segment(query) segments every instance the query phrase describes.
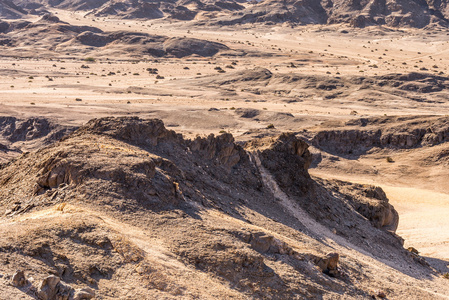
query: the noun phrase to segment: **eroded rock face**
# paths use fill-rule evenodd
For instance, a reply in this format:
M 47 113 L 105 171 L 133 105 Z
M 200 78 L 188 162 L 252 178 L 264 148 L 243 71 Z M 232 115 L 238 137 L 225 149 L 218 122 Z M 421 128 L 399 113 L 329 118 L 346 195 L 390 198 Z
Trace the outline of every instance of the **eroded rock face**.
M 404 118 L 400 124 L 397 123 L 397 117 L 386 117 L 382 118 L 360 119 L 342 124 L 331 131 L 325 128 L 315 133 L 311 139 L 311 144 L 318 148 L 333 154 L 352 155 L 359 155 L 364 153 L 373 148 L 410 149 L 441 144 L 449 140 L 449 119 L 445 117 L 422 118 L 416 117 L 408 119 Z M 353 129 L 354 124 L 366 128 L 360 129 Z M 370 128 L 372 124 L 376 124 L 378 128 L 374 129 Z
M 228 169 L 229 169 L 236 165 L 244 154 L 242 150 L 234 142 L 234 137 L 230 134 L 223 134 L 217 137 L 213 135 L 209 135 L 206 139 L 202 138 L 197 138 L 190 143 L 191 150 L 199 153 L 206 159 L 216 159 L 219 163 L 223 165 Z
M 204 192 L 212 197 L 217 197 L 217 190 L 208 188 L 216 185 L 215 181 L 231 184 L 239 184 L 243 190 L 250 188 L 261 189 L 261 176 L 248 151 L 256 153 L 262 164 L 272 175 L 280 189 L 291 197 L 301 199 L 314 198 L 318 191 L 307 170 L 311 162 L 311 155 L 308 149 L 308 145 L 293 134 L 283 134 L 276 138 L 265 138 L 247 142 L 244 148 L 236 144 L 231 134 L 185 140 L 182 136 L 165 128 L 161 120 L 144 120 L 137 118 L 103 118 L 93 120 L 54 146 L 39 152 L 40 160 L 29 160 L 25 155 L 20 162 L 37 171 L 37 177 L 30 191 L 30 195 L 37 197 L 43 195 L 54 201 L 65 201 L 70 193 L 76 191 L 83 194 L 88 198 L 96 197 L 91 190 L 101 191 L 106 202 L 115 202 L 119 195 L 134 201 L 120 202 L 127 207 L 144 204 L 148 208 L 159 208 L 178 205 L 184 202 L 185 197 L 197 197 L 191 185 L 205 188 Z M 341 183 L 339 190 L 354 199 L 354 209 L 370 220 L 375 227 L 395 231 L 398 223 L 398 217 L 382 190 L 376 188 L 354 189 Z M 304 208 L 317 210 L 316 218 L 321 219 L 324 211 L 318 207 L 328 204 L 313 201 L 303 202 Z M 33 208 L 30 204 L 20 204 L 10 207 L 11 212 L 20 213 L 24 207 Z M 5 177 L 4 182 L 21 180 L 19 178 Z M 222 193 L 230 193 L 223 189 Z
M 298 197 L 301 193 L 303 196 L 307 194 L 311 188 L 311 180 L 307 170 L 311 163 L 312 157 L 308 149 L 308 144 L 298 138 L 293 134 L 289 133 L 285 133 L 276 138 L 266 138 L 249 142 L 244 146 L 248 150 L 257 152 L 262 164 L 275 178 L 280 188 L 291 191 L 294 188 L 298 193 Z
M 0 135 L 9 142 L 13 143 L 19 141 L 29 141 L 41 138 L 45 138 L 52 142 L 62 137 L 72 131 L 74 128 L 67 127 L 58 125 L 44 118 L 40 118 L 20 119 L 12 117 L 0 117 Z
M 88 133 L 93 134 L 99 134 L 109 136 L 116 139 L 132 143 L 132 144 L 156 146 L 159 140 L 166 139 L 176 139 L 177 135 L 174 131 L 167 130 L 161 120 L 155 119 L 143 121 L 143 120 L 137 117 L 128 118 L 130 117 L 116 118 L 110 117 L 108 118 L 94 119 L 90 121 L 76 132 L 77 135 L 83 135 Z
M 326 0 L 316 1 L 307 0 L 297 1 L 285 1 L 282 3 L 272 0 L 270 1 L 263 1 L 254 3 L 254 5 L 231 15 L 220 18 L 217 22 L 222 25 L 227 25 L 243 23 L 283 23 L 287 22 L 303 24 L 338 24 L 345 23 L 355 27 L 362 28 L 366 26 L 381 25 L 386 25 L 394 27 L 405 27 L 422 28 L 430 24 L 448 25 L 445 16 L 447 13 L 447 3 L 441 3 L 437 6 L 431 1 L 387 1 L 383 0 L 361 1 L 350 1 L 338 0 L 330 1 Z
M 327 186 L 333 189 L 344 195 L 354 209 L 369 220 L 373 225 L 374 227 L 395 233 L 399 223 L 399 215 L 392 205 L 388 203 L 389 201 L 384 191 L 379 187 L 368 185 L 354 184 L 336 180 L 331 181 L 326 181 Z
M 386 227 L 397 225 L 397 217 L 381 189 L 332 181 L 328 182 L 310 177 L 307 170 L 311 160 L 307 144 L 292 133 L 270 138 L 255 139 L 242 146 L 235 143 L 231 134 L 223 134 L 190 140 L 165 128 L 161 120 L 144 120 L 137 118 L 103 118 L 93 120 L 60 141 L 2 166 L 0 170 L 0 214 L 25 219 L 24 214 L 34 214 L 24 222 L 0 223 L 0 257 L 23 255 L 30 263 L 29 271 L 37 268 L 41 274 L 58 274 L 44 279 L 38 290 L 42 299 L 73 297 L 86 300 L 94 296 L 90 289 L 74 290 L 62 281 L 94 287 L 99 281 L 107 282 L 116 295 L 125 296 L 120 287 L 124 274 L 135 274 L 137 281 L 125 282 L 137 290 L 135 295 L 146 295 L 156 289 L 155 294 L 163 292 L 170 297 L 178 297 L 184 290 L 183 282 L 193 274 L 200 274 L 202 279 L 210 277 L 242 295 L 257 297 L 285 295 L 289 298 L 313 298 L 335 290 L 337 294 L 355 284 L 343 275 L 339 281 L 331 282 L 327 277 L 359 271 L 352 268 L 359 262 L 349 256 L 343 256 L 340 250 L 352 245 L 386 262 L 394 253 L 401 260 L 413 259 L 403 255 L 400 243 L 394 235 L 385 231 Z M 322 241 L 326 239 L 346 241 L 337 254 L 325 255 L 333 250 Z M 265 185 L 266 173 L 278 188 L 274 191 Z M 98 284 L 98 298 L 111 295 Z M 17 237 L 12 246 L 6 237 L 13 234 Z M 353 295 L 366 297 L 366 293 L 354 289 Z M 197 281 L 186 289 L 196 289 Z

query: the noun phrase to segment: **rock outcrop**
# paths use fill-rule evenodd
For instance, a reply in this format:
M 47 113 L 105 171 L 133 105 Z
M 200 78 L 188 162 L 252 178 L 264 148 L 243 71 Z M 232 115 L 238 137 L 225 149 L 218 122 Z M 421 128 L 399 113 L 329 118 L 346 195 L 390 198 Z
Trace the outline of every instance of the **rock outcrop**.
M 73 297 L 86 300 L 94 294 L 86 287 L 95 288 L 97 297 L 123 297 L 131 290 L 137 298 L 161 295 L 172 297 L 193 293 L 215 298 L 257 296 L 309 298 L 344 292 L 352 298 L 369 297 L 372 279 L 362 280 L 355 285 L 350 276 L 360 276 L 365 265 L 360 256 L 396 266 L 399 260 L 404 267 L 401 272 L 430 272 L 427 267 L 416 262 L 402 247 L 400 239 L 393 233 L 397 215 L 389 216 L 386 212 L 395 212 L 380 189 L 312 178 L 306 171 L 311 161 L 308 145 L 293 134 L 283 134 L 277 137 L 258 139 L 239 146 L 229 134 L 188 139 L 165 127 L 162 121 L 123 117 L 94 119 L 61 140 L 34 152 L 25 154 L 0 168 L 0 213 L 8 222 L 0 222 L 0 259 L 9 259 L 8 269 L 18 267 L 10 261 L 21 259 L 27 262 L 26 272 L 33 272 L 35 279 L 42 283 L 36 290 L 42 299 Z M 14 241 L 6 239 L 14 233 Z M 337 281 L 330 280 L 329 276 L 338 277 Z
M 314 134 L 310 141 L 312 145 L 327 152 L 340 155 L 359 155 L 376 148 L 381 149 L 385 148 L 398 149 L 409 149 L 439 145 L 449 140 L 449 119 L 446 117 L 436 117 L 396 117 L 362 118 L 347 122 L 338 126 L 332 125 L 333 129 L 327 129 L 325 124 Z
M 285 1 L 281 3 L 273 0 L 267 0 L 268 1 L 255 2 L 253 6 L 249 7 L 231 15 L 223 17 L 215 22 L 224 25 L 247 23 L 282 23 L 286 22 L 300 24 L 339 24 L 344 23 L 355 27 L 362 28 L 366 26 L 381 25 L 385 25 L 395 27 L 406 27 L 423 28 L 429 25 L 439 25 L 448 26 L 447 13 L 447 2 L 422 1 L 418 2 L 412 0 L 400 1 L 371 0 L 367 1 L 355 0 L 357 1 L 334 0 L 311 1 L 307 0 L 297 1 Z

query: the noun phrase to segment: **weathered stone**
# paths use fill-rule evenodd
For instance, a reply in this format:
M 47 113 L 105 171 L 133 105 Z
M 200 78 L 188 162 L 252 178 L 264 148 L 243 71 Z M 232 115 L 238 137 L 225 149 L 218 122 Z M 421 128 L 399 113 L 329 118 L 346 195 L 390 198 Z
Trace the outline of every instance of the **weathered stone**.
M 59 277 L 52 275 L 44 279 L 38 289 L 37 295 L 40 300 L 68 300 L 72 291 L 72 287 L 69 285 L 61 281 Z
M 88 287 L 80 289 L 77 289 L 75 292 L 73 300 L 80 300 L 91 299 L 95 297 L 95 291 L 92 289 Z
M 52 275 L 49 276 L 43 280 L 38 289 L 38 298 L 42 300 L 49 300 L 54 299 L 55 296 L 57 291 L 56 287 L 60 281 L 60 278 L 56 276 Z
M 332 276 L 334 276 L 338 275 L 338 268 L 339 254 L 337 253 L 330 253 L 323 257 L 319 257 L 315 259 L 315 264 L 320 268 L 322 272 Z
M 23 271 L 18 271 L 12 276 L 11 283 L 12 285 L 16 287 L 21 287 L 25 285 L 26 283 L 26 281 L 25 276 Z

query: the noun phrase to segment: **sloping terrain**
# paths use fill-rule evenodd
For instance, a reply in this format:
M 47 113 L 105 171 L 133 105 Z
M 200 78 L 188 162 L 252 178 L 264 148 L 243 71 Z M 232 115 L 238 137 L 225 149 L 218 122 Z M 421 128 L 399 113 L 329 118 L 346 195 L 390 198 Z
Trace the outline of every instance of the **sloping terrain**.
M 249 2 L 229 0 L 187 1 L 153 1 L 143 0 L 131 1 L 85 0 L 69 1 L 65 0 L 57 1 L 39 0 L 29 1 L 21 0 L 9 1 L 5 0 L 3 16 L 16 18 L 30 11 L 36 14 L 36 9 L 43 11 L 45 7 L 63 9 L 75 11 L 86 11 L 88 15 L 99 17 L 113 17 L 127 19 L 158 19 L 165 18 L 173 20 L 193 20 L 222 25 L 230 25 L 250 23 L 263 23 L 272 24 L 276 23 L 309 24 L 346 24 L 356 27 L 383 25 L 394 27 L 403 27 L 422 28 L 435 25 L 448 26 L 448 1 L 434 1 L 396 0 L 392 1 L 378 0 L 326 0 L 314 1 L 310 0 L 290 1 L 284 1 L 270 0 Z
M 448 25 L 447 14 L 447 1 L 442 1 L 436 4 L 432 1 L 397 0 L 393 1 L 377 0 L 364 0 L 346 1 L 348 0 L 314 1 L 305 0 L 297 1 L 287 1 L 281 2 L 274 0 L 265 0 L 243 10 L 230 16 L 226 16 L 219 20 L 217 24 L 228 25 L 240 23 L 278 23 L 289 22 L 303 24 L 339 24 L 344 23 L 356 27 L 361 27 L 377 25 L 385 25 L 395 27 L 406 27 L 423 28 L 431 24 L 436 24 L 446 26 Z
M 130 31 L 105 32 L 98 28 L 89 26 L 76 26 L 62 21 L 54 15 L 46 14 L 39 20 L 35 22 L 21 21 L 12 22 L 0 21 L 0 46 L 3 46 L 3 55 L 14 54 L 32 55 L 38 47 L 40 54 L 50 56 L 57 52 L 73 54 L 99 55 L 103 54 L 112 55 L 125 55 L 155 57 L 161 57 L 165 56 L 177 58 L 194 55 L 206 57 L 231 50 L 226 46 L 219 43 L 192 38 L 170 37 Z
M 289 63 L 295 66 L 289 73 L 273 72 L 265 68 L 257 68 L 238 71 L 229 70 L 226 74 L 221 74 L 185 79 L 181 81 L 192 90 L 199 92 L 208 89 L 212 91 L 221 91 L 223 96 L 233 99 L 243 99 L 257 101 L 267 100 L 275 96 L 280 100 L 286 103 L 303 102 L 308 101 L 323 102 L 329 107 L 347 102 L 356 103 L 360 106 L 372 107 L 374 109 L 381 107 L 395 107 L 399 104 L 404 107 L 415 107 L 422 104 L 433 106 L 447 105 L 448 101 L 446 90 L 449 86 L 449 79 L 445 74 L 440 75 L 422 72 L 398 73 L 370 76 L 338 76 L 303 74 L 294 69 L 298 67 L 293 63 Z M 155 91 L 153 87 L 147 90 L 140 88 L 139 93 L 150 93 Z M 180 81 L 176 81 L 178 86 Z
M 16 5 L 15 5 L 13 1 L 5 0 L 1 0 L 0 3 L 0 18 L 15 19 L 21 18 L 25 15 L 28 13 L 20 7 Z
M 166 18 L 178 20 L 192 20 L 199 14 L 221 13 L 223 14 L 242 9 L 245 7 L 238 3 L 243 1 L 228 0 L 188 1 L 178 1 L 174 0 L 166 1 L 156 1 L 140 0 L 134 1 L 128 0 L 120 1 L 98 0 L 83 0 L 71 1 L 65 0 L 59 1 L 37 0 L 32 1 L 22 0 L 15 0 L 14 3 L 21 7 L 45 7 L 63 9 L 75 11 L 89 11 L 88 15 L 93 15 L 97 17 L 114 17 L 126 19 L 132 19 L 136 18 L 147 19 L 153 19 Z
M 64 126 L 51 121 L 45 118 L 20 119 L 13 117 L 0 117 L 0 162 L 3 162 L 10 158 L 14 157 L 21 153 L 31 150 L 35 150 L 43 146 L 54 142 L 75 129 L 73 126 Z
M 443 299 L 447 291 L 444 280 L 419 257 L 403 249 L 401 239 L 393 233 L 399 218 L 381 189 L 372 186 L 314 179 L 306 171 L 312 159 L 306 144 L 291 134 L 249 141 L 242 146 L 235 144 L 230 134 L 188 140 L 164 127 L 162 121 L 133 118 L 104 118 L 91 121 L 61 141 L 2 165 L 0 171 L 0 258 L 3 262 L 0 295 L 34 299 L 38 295 L 65 295 L 79 299 L 82 292 L 105 299 L 127 298 L 254 298 L 269 297 L 273 299 L 331 298 L 356 299 L 387 296 L 396 299 L 405 299 L 411 294 L 424 298 Z M 10 276 L 18 269 L 24 271 L 25 275 Z M 6 285 L 11 279 L 18 287 Z

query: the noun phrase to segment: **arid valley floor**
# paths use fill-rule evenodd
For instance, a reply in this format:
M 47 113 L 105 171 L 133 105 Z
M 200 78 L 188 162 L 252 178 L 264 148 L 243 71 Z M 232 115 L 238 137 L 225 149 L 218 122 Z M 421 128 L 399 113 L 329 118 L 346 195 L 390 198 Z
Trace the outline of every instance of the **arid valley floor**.
M 93 15 L 86 11 L 46 7 L 51 14 L 29 15 L 0 22 L 0 299 L 279 299 L 449 299 L 449 32 L 446 27 L 437 25 L 424 28 L 381 26 L 355 27 L 348 23 L 321 24 L 263 23 L 222 24 L 210 22 L 206 13 L 193 20 L 126 18 Z M 24 283 L 13 284 L 13 273 L 24 270 Z M 338 268 L 332 265 L 329 253 L 338 253 Z M 61 281 L 53 286 L 43 279 L 51 275 Z

